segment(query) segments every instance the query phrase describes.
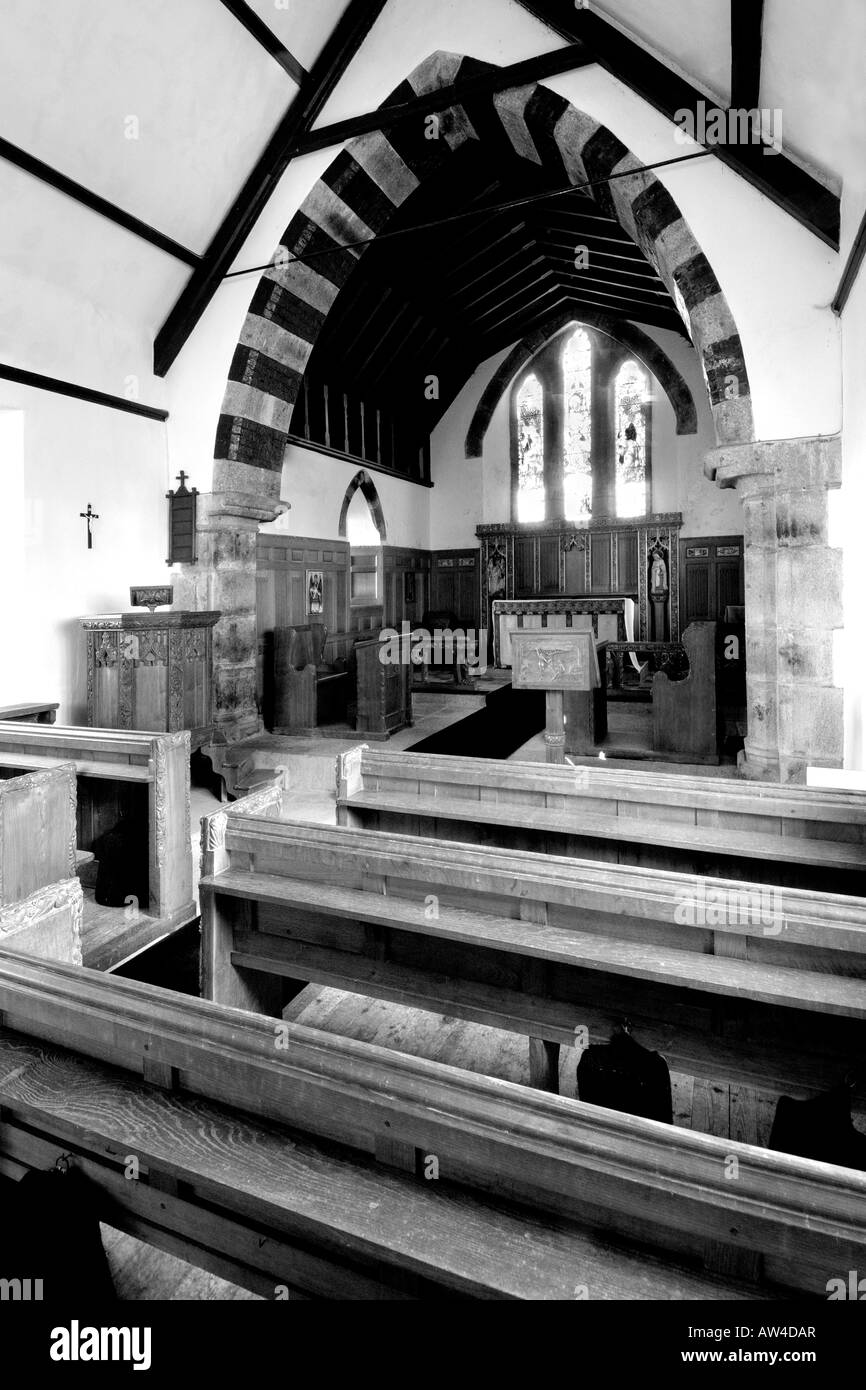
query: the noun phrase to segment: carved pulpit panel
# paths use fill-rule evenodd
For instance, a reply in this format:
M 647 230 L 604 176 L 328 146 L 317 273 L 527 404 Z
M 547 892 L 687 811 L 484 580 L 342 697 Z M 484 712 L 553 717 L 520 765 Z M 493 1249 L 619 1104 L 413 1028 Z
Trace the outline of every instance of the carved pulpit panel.
M 91 727 L 133 729 L 167 733 L 189 728 L 193 749 L 209 739 L 212 728 L 212 634 L 219 612 L 178 611 L 117 614 L 81 619 L 87 641 L 87 695 L 88 723 Z

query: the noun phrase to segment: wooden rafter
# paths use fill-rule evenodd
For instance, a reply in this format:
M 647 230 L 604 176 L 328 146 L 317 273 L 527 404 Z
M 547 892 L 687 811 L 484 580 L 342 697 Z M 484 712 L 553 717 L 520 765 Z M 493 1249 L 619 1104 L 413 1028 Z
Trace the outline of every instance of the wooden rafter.
M 0 138 L 0 157 L 37 179 L 176 259 L 192 267 L 199 267 L 200 257 L 194 252 L 70 178 L 4 138 Z
M 762 35 L 764 0 L 731 0 L 731 85 L 730 104 L 732 108 L 750 110 L 759 107 L 762 52 Z
M 198 321 L 260 215 L 293 157 L 298 138 L 309 131 L 384 7 L 386 0 L 351 0 L 327 42 L 215 234 L 199 266 L 183 290 L 156 337 L 154 349 L 154 374 L 164 377 Z
M 293 151 L 294 155 L 305 154 L 342 143 L 361 134 L 388 129 L 408 118 L 417 118 L 505 90 L 518 87 L 592 64 L 595 60 L 590 56 L 582 43 L 572 43 L 565 46 L 504 67 L 496 67 L 489 71 L 401 102 L 387 105 L 376 110 L 319 128 L 300 137 Z
M 712 99 L 594 11 L 574 8 L 573 0 L 518 0 L 522 6 L 566 40 L 582 42 L 598 63 L 671 121 L 681 109 L 695 111 L 700 100 L 713 107 Z M 781 152 L 766 158 L 761 144 L 718 143 L 711 146 L 712 153 L 834 250 L 839 249 L 840 225 L 840 201 L 837 195 Z
M 307 76 L 307 71 L 245 0 L 220 0 L 226 9 L 240 22 L 247 31 L 284 70 L 299 86 Z

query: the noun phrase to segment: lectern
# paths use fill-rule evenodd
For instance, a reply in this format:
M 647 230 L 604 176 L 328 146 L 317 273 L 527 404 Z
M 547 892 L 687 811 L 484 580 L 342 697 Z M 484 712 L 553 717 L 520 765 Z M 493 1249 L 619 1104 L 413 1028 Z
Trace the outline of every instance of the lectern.
M 515 689 L 543 689 L 546 694 L 546 722 L 545 737 L 548 763 L 563 763 L 565 752 L 580 754 L 590 752 L 607 736 L 606 696 L 606 643 L 597 641 L 592 630 L 516 630 L 511 633 L 512 657 L 512 683 Z

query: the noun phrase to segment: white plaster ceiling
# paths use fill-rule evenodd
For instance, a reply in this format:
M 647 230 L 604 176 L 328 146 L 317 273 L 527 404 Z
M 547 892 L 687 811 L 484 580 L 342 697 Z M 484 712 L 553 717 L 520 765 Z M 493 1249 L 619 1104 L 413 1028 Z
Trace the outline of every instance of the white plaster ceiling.
M 346 8 L 347 0 L 248 0 L 249 5 L 277 36 L 300 63 L 309 70 Z
M 195 251 L 202 252 L 297 89 L 282 69 L 217 0 L 66 0 L 47 8 L 30 0 L 3 0 L 0 52 L 0 132 L 8 140 Z M 138 117 L 139 139 L 126 138 L 126 117 Z
M 2 44 L 0 48 L 0 135 L 196 252 L 204 250 L 297 90 L 295 83 L 218 0 L 65 0 L 48 8 L 31 0 L 2 0 Z M 843 202 L 844 252 L 859 220 L 866 191 L 866 88 L 860 71 L 866 46 L 866 0 L 800 0 L 766 0 L 762 103 L 783 108 L 786 145 L 848 188 Z M 185 266 L 0 160 L 0 256 L 21 278 L 51 280 L 134 325 L 136 334 L 153 335 L 189 274 Z M 324 120 L 375 106 L 415 63 L 438 47 L 506 63 L 556 47 L 563 41 L 511 0 L 390 0 L 323 114 Z M 593 8 L 634 35 L 711 95 L 728 96 L 730 56 L 728 0 L 600 0 Z M 251 0 L 256 12 L 307 69 L 311 66 L 346 6 L 341 0 Z M 284 228 L 296 206 L 292 176 L 286 176 L 264 217 Z M 128 116 L 138 117 L 139 139 L 126 139 Z M 1 346 L 9 361 L 15 358 L 14 335 Z
M 600 0 L 589 7 L 615 24 L 693 81 L 709 94 L 727 103 L 730 91 L 731 39 L 729 0 Z M 780 0 L 785 6 L 789 0 Z

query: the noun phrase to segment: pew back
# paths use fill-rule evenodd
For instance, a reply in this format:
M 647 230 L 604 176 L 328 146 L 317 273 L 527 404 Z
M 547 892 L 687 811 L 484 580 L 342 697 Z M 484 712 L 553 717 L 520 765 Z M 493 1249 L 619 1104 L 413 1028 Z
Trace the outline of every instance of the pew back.
M 750 1296 L 734 1279 L 722 1285 L 707 1274 L 711 1250 L 754 1254 L 765 1287 L 824 1294 L 827 1279 L 862 1262 L 866 1245 L 866 1176 L 621 1114 L 199 1000 L 144 984 L 0 952 L 0 1169 L 14 1176 L 69 1152 L 113 1203 L 109 1219 L 273 1297 L 276 1285 L 307 1296 L 400 1298 L 442 1295 L 506 1298 L 709 1298 Z M 140 1160 L 140 1181 L 123 1181 L 130 1153 Z M 732 1155 L 740 1165 L 736 1184 L 726 1180 Z M 429 1181 L 430 1158 L 436 1158 L 437 1181 Z
M 69 763 L 53 769 L 0 781 L 0 942 L 13 949 L 72 962 L 81 962 L 82 890 L 75 873 L 76 797 L 75 768 Z
M 820 1091 L 861 1056 L 866 1004 L 866 900 L 785 888 L 768 893 L 764 886 L 447 842 L 433 842 L 379 832 L 256 818 L 239 805 L 222 820 L 222 868 L 202 878 L 203 977 L 206 996 L 235 1006 L 279 1013 L 279 980 L 316 981 L 561 1043 L 573 1042 L 577 1027 L 601 1042 L 624 1014 L 633 1020 L 644 1042 L 663 1051 L 674 1069 L 733 1081 Z
M 337 758 L 337 811 L 339 823 L 523 849 L 535 849 L 606 861 L 858 894 L 866 891 L 866 796 L 862 793 L 618 769 L 610 764 L 571 767 L 397 752 L 360 745 Z
M 112 907 L 101 914 L 89 903 L 85 942 L 85 959 L 98 968 L 109 970 L 196 916 L 193 887 L 190 811 L 189 732 L 155 733 L 0 721 L 0 777 L 13 771 L 55 769 L 60 762 L 71 763 L 77 780 L 77 846 L 88 852 L 106 843 L 106 836 L 123 829 L 129 851 L 124 863 L 123 893 L 130 908 Z

